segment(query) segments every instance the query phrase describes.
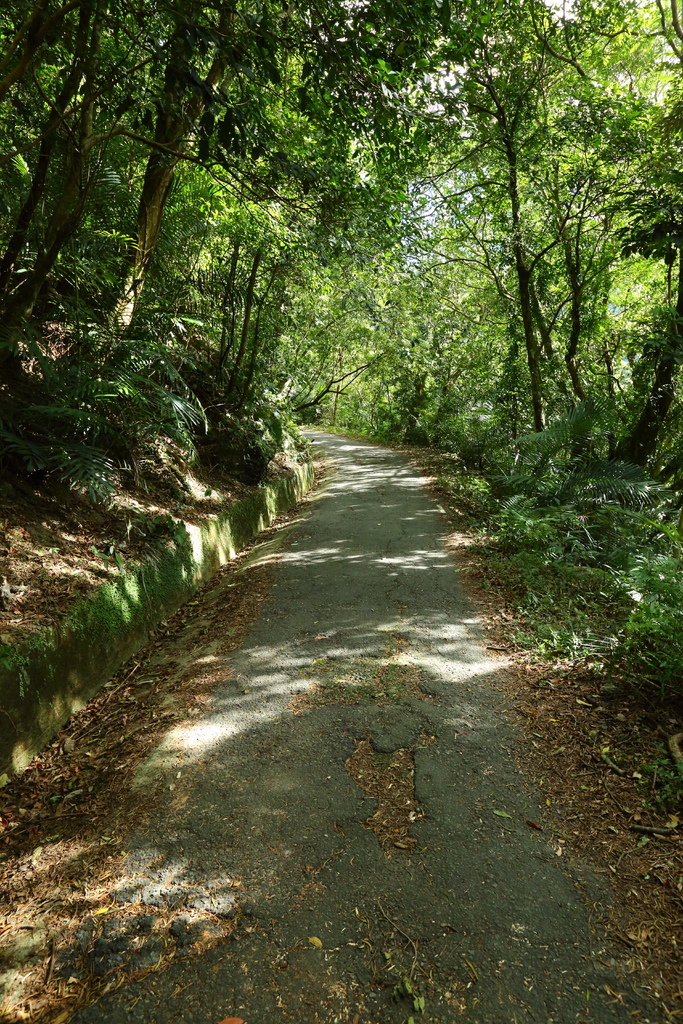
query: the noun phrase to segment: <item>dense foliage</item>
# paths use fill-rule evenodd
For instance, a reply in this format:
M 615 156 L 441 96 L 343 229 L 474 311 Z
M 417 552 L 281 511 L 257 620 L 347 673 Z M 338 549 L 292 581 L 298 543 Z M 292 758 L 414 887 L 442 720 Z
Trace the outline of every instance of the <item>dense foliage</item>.
M 615 643 L 660 684 L 681 686 L 681 518 L 683 472 L 680 367 L 683 362 L 683 172 L 681 168 L 683 34 L 675 5 L 583 0 L 560 8 L 543 0 L 504 0 L 496 6 L 433 0 L 415 3 L 175 2 L 143 9 L 129 0 L 14 2 L 0 15 L 0 460 L 5 471 L 41 484 L 58 477 L 100 499 L 156 445 L 171 442 L 192 457 L 229 460 L 248 478 L 257 480 L 291 422 L 328 422 L 384 438 L 438 446 L 485 476 L 489 525 L 505 549 L 601 575 L 626 609 Z
M 417 136 L 411 109 L 418 101 L 420 68 L 437 30 L 430 4 L 271 4 L 169 3 L 147 9 L 127 0 L 18 2 L 6 6 L 0 18 L 0 283 L 2 406 L 0 413 L 0 457 L 8 470 L 38 479 L 57 475 L 102 497 L 116 472 L 131 466 L 150 435 L 167 437 L 191 450 L 212 429 L 230 428 L 246 416 L 268 422 L 283 388 L 303 395 L 304 385 L 291 388 L 280 366 L 281 337 L 297 295 L 325 261 L 331 232 L 364 210 L 371 221 L 389 199 L 397 170 L 410 165 Z
M 339 424 L 377 436 L 441 448 L 483 479 L 463 489 L 479 505 L 490 557 L 516 566 L 524 583 L 521 605 L 540 628 L 540 646 L 551 654 L 592 655 L 652 682 L 662 693 L 683 689 L 683 646 L 681 642 L 683 460 L 679 370 L 683 360 L 683 228 L 679 161 L 681 122 L 681 31 L 675 8 L 579 3 L 559 14 L 543 3 L 499 5 L 461 63 L 449 65 L 430 79 L 433 132 L 429 157 L 412 180 L 399 222 L 382 254 L 358 262 L 354 281 L 339 305 L 362 293 L 365 323 L 355 316 L 359 355 L 349 346 L 338 373 L 372 356 L 368 370 L 347 393 L 327 402 L 326 414 Z M 546 618 L 531 611 L 544 606 Z

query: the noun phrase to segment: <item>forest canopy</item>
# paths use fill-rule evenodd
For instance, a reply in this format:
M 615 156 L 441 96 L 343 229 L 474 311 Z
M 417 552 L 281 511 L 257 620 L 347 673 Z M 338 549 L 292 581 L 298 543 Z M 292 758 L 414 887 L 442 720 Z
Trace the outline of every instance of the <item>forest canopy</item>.
M 330 408 L 339 423 L 446 446 L 476 464 L 504 464 L 521 434 L 539 432 L 585 403 L 600 420 L 605 457 L 641 466 L 678 491 L 680 413 L 676 395 L 683 317 L 683 220 L 680 170 L 682 29 L 675 4 L 501 2 L 497 6 L 438 3 L 207 4 L 47 3 L 9 5 L 1 21 L 0 96 L 0 277 L 2 394 L 0 457 L 11 472 L 59 476 L 102 497 L 112 475 L 131 465 L 148 435 L 169 437 L 189 450 L 226 416 L 267 423 L 318 416 Z

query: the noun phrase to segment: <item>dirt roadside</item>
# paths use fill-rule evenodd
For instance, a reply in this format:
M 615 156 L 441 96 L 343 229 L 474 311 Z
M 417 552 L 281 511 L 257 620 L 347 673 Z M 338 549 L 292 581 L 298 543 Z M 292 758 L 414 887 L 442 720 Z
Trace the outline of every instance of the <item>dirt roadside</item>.
M 430 490 L 444 511 L 448 549 L 458 568 L 462 584 L 480 613 L 488 654 L 500 664 L 510 713 L 526 736 L 517 758 L 544 796 L 540 823 L 560 856 L 581 858 L 604 880 L 611 897 L 592 905 L 593 918 L 623 952 L 627 969 L 661 1001 L 663 1020 L 680 1020 L 683 1016 L 682 954 L 683 944 L 683 840 L 679 827 L 683 815 L 676 799 L 668 799 L 667 780 L 676 772 L 667 747 L 667 738 L 683 728 L 680 708 L 675 699 L 661 699 L 659 693 L 589 659 L 555 659 L 534 655 L 522 641 L 530 628 L 518 608 L 525 596 L 515 577 L 493 572 L 483 550 L 487 539 L 474 535 L 472 512 L 442 483 L 453 470 L 452 458 L 427 449 L 401 448 L 430 481 Z
M 49 488 L 34 487 L 19 479 L 0 481 L 0 648 L 15 646 L 43 628 L 60 625 L 75 603 L 118 574 L 128 561 L 144 559 L 170 543 L 180 524 L 200 525 L 253 494 L 256 488 L 230 476 L 216 466 L 198 462 L 190 466 L 171 445 L 159 446 L 155 459 L 148 458 L 139 465 L 137 481 L 131 476 L 125 489 L 120 481 L 108 500 L 95 504 L 76 490 L 53 482 Z M 280 452 L 268 467 L 267 482 L 275 481 L 292 470 L 292 457 Z

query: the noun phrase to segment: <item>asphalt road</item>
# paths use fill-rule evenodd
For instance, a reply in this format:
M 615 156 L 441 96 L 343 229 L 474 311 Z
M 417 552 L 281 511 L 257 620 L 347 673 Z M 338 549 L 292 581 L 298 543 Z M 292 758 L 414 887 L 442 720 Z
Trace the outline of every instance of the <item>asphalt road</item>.
M 516 756 L 521 740 L 506 715 L 504 697 L 480 638 L 477 621 L 442 543 L 443 519 L 415 469 L 402 457 L 385 449 L 315 432 L 315 440 L 335 459 L 336 471 L 282 552 L 270 597 L 241 649 L 226 656 L 210 713 L 167 743 L 151 767 L 165 783 L 183 769 L 177 791 L 160 790 L 158 815 L 132 839 L 119 897 L 128 914 L 142 897 L 140 921 L 157 930 L 172 907 L 185 909 L 174 934 L 188 936 L 165 970 L 131 981 L 76 1016 L 78 1024 L 215 1024 L 233 1016 L 252 1024 L 402 1024 L 406 1021 L 558 1024 L 657 1020 L 611 963 L 618 955 L 592 930 L 581 887 L 600 899 L 599 884 L 526 823 L 540 817 L 539 796 L 520 770 Z M 379 753 L 413 748 L 415 797 L 422 815 L 411 826 L 409 846 L 384 849 L 363 823 L 376 807 L 345 770 L 357 740 L 368 738 Z M 388 661 L 406 666 L 404 679 L 420 680 L 387 703 L 348 697 Z M 192 944 L 195 919 L 238 921 L 232 938 L 198 954 Z M 321 692 L 341 701 L 317 705 Z

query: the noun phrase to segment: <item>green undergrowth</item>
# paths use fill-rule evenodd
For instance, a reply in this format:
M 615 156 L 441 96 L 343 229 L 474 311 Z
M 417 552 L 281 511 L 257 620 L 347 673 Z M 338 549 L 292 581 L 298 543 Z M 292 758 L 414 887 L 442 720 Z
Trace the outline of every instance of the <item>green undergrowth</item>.
M 671 756 L 664 743 L 659 743 L 654 757 L 642 766 L 643 779 L 640 784 L 643 806 L 652 809 L 658 813 L 668 813 L 679 812 L 683 802 L 683 780 L 677 766 L 672 763 Z
M 589 658 L 597 669 L 644 683 L 662 699 L 683 699 L 683 571 L 677 551 L 678 532 L 664 520 L 666 509 L 636 510 L 606 500 L 594 509 L 575 503 L 514 502 L 499 481 L 459 467 L 456 460 L 437 455 L 437 484 L 459 526 L 471 537 L 478 564 L 477 585 L 500 602 L 504 637 L 536 658 Z
M 615 647 L 613 638 L 627 621 L 629 609 L 611 574 L 598 568 L 547 561 L 536 552 L 526 550 L 508 551 L 486 541 L 477 546 L 482 561 L 483 577 L 479 582 L 483 589 L 492 589 L 504 595 L 515 620 L 505 631 L 516 646 L 547 657 L 598 657 L 611 653 Z
M 471 567 L 479 590 L 486 592 L 499 619 L 498 636 L 536 663 L 572 663 L 571 673 L 587 668 L 595 686 L 609 693 L 628 692 L 645 721 L 679 720 L 683 701 L 683 571 L 677 549 L 681 542 L 676 528 L 665 521 L 667 507 L 640 511 L 615 507 L 599 509 L 594 516 L 574 507 L 535 508 L 536 515 L 521 517 L 518 532 L 511 528 L 510 504 L 499 482 L 436 455 L 438 490 L 457 526 L 470 540 Z M 683 797 L 683 779 L 665 743 L 657 743 L 639 766 L 644 806 L 659 814 L 680 808 Z M 605 544 L 600 543 L 607 515 L 611 518 Z M 587 528 L 581 540 L 577 526 Z

